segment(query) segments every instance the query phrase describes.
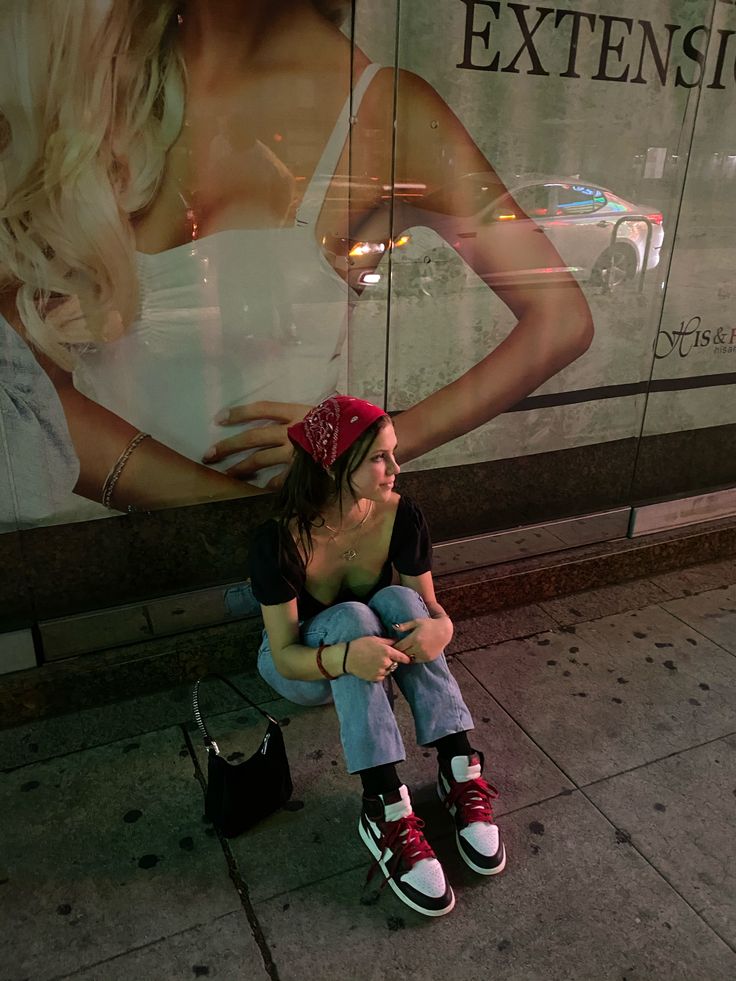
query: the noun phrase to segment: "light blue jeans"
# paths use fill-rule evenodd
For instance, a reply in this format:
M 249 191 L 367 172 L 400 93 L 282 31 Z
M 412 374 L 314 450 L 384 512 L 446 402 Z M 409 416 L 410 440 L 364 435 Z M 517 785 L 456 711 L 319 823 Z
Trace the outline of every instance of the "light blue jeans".
M 306 681 L 285 679 L 276 669 L 265 631 L 258 655 L 258 669 L 263 679 L 283 697 L 300 705 L 316 706 L 334 702 L 339 721 L 341 738 L 348 771 L 352 773 L 382 764 L 399 762 L 406 757 L 403 742 L 384 684 L 365 681 L 349 673 L 331 681 L 324 680 Z M 300 625 L 300 640 L 303 645 L 316 648 L 320 643 L 335 644 L 370 635 L 399 639 L 407 634 L 393 630 L 393 624 L 430 616 L 423 600 L 414 590 L 401 586 L 389 586 L 379 591 L 366 603 L 352 601 L 336 604 Z M 392 677 L 411 707 L 418 745 L 427 745 L 444 736 L 473 729 L 473 722 L 454 678 L 449 670 L 443 653 L 434 661 L 399 665 Z

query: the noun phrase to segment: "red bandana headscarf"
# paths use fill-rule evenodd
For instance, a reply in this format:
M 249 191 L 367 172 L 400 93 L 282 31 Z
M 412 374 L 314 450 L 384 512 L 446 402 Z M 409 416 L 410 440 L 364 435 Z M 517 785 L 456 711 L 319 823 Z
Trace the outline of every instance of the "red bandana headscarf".
M 318 463 L 326 470 L 334 464 L 335 460 L 353 444 L 373 422 L 386 414 L 384 410 L 364 400 L 348 396 L 336 395 L 325 400 L 311 410 L 302 421 L 289 427 L 287 433 L 292 443 L 301 447 Z

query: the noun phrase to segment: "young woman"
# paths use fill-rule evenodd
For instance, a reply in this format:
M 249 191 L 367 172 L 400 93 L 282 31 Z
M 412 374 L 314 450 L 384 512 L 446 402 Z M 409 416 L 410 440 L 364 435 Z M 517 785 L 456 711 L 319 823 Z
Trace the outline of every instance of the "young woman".
M 415 911 L 437 917 L 454 908 L 454 894 L 412 808 L 408 791 L 395 769 L 406 754 L 383 682 L 391 675 L 412 709 L 418 744 L 435 747 L 438 755 L 438 793 L 455 819 L 457 845 L 464 861 L 479 874 L 494 875 L 505 867 L 505 850 L 490 807 L 496 792 L 481 776 L 483 756 L 471 747 L 467 733 L 474 725 L 443 653 L 453 634 L 452 622 L 435 597 L 431 571 L 431 542 L 420 507 L 395 492 L 397 442 L 394 428 L 382 409 L 359 399 L 336 395 L 317 406 L 287 432 L 294 446 L 294 461 L 279 497 L 277 517 L 257 528 L 251 546 L 250 569 L 253 591 L 261 606 L 266 630 L 257 663 L 262 677 L 282 696 L 302 705 L 335 704 L 348 771 L 360 775 L 364 793 L 358 832 L 395 894 Z M 401 585 L 390 585 L 395 570 Z
M 483 171 L 501 196 L 504 185 L 452 111 L 421 77 L 374 64 L 341 33 L 334 18 L 351 7 L 340 0 L 138 0 L 62 0 L 46 5 L 9 0 L 3 8 L 0 140 L 4 148 L 0 237 L 0 287 L 8 289 L 0 310 L 32 343 L 58 390 L 80 463 L 77 493 L 116 507 L 153 508 L 191 501 L 255 493 L 290 461 L 287 427 L 335 389 L 350 313 L 359 295 L 346 281 L 348 255 L 331 244 L 396 237 L 412 218 L 395 199 L 390 217 L 383 188 L 407 183 L 428 189 L 423 221 L 447 235 L 447 215 L 472 215 L 476 206 L 462 176 Z M 565 265 L 551 244 L 526 221 L 508 223 L 501 242 L 467 232 L 456 247 L 471 266 L 505 285 L 493 287 L 519 321 L 507 338 L 460 377 L 400 415 L 396 423 L 405 460 L 470 431 L 518 401 L 587 350 L 592 334 L 590 312 L 574 277 L 564 271 L 543 289 L 528 272 Z M 393 155 L 394 110 L 401 121 Z

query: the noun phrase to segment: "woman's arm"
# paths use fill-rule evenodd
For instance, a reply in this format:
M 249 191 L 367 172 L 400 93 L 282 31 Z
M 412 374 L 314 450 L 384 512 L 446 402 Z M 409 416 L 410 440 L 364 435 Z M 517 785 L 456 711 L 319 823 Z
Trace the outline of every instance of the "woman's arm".
M 504 223 L 501 235 L 484 235 L 472 216 L 479 209 L 463 176 L 482 173 L 496 185 L 499 198 L 508 191 L 455 114 L 427 82 L 410 72 L 399 72 L 396 147 L 393 163 L 386 145 L 374 135 L 393 132 L 393 71 L 380 71 L 365 97 L 350 148 L 353 174 L 381 175 L 375 186 L 426 186 L 426 200 L 416 198 L 408 208 L 397 191 L 393 203 L 393 237 L 413 225 L 421 224 L 438 231 L 485 280 L 518 319 L 509 336 L 463 375 L 395 417 L 400 462 L 408 461 L 484 424 L 531 393 L 587 350 L 593 338 L 592 316 L 583 292 L 555 249 L 530 219 Z M 261 403 L 229 410 L 226 426 L 261 418 L 274 419 L 275 425 L 253 429 L 218 442 L 215 460 L 245 448 L 263 447 L 232 471 L 249 477 L 257 467 L 288 461 L 290 452 L 285 425 L 303 415 L 303 407 L 279 403 Z M 356 188 L 350 220 L 350 239 L 381 240 L 388 235 L 390 213 L 375 197 L 363 199 Z M 452 236 L 453 216 L 462 222 L 463 238 Z M 554 276 L 530 277 L 530 270 L 554 269 Z M 517 204 L 513 206 L 521 218 L 526 218 Z M 344 173 L 348 157 L 338 167 Z
M 132 453 L 115 485 L 111 503 L 114 509 L 125 510 L 128 506 L 144 510 L 255 495 L 264 492 L 258 488 L 193 462 L 153 439 L 145 439 Z M 73 492 L 99 502 L 106 477 L 137 432 L 133 426 L 76 390 L 71 375 L 38 351 L 33 351 L 35 358 L 53 385 L 63 409 L 67 426 L 79 464 L 79 476 Z M 0 312 L 17 334 L 25 340 L 13 293 L 7 292 L 0 297 Z
M 287 679 L 309 681 L 323 679 L 316 662 L 315 649 L 301 644 L 299 640 L 299 628 L 297 600 L 294 599 L 286 603 L 274 605 L 260 605 L 274 663 L 279 673 Z M 342 673 L 342 661 L 345 651 L 345 644 L 336 644 L 324 649 L 322 658 L 323 664 L 328 673 L 336 677 Z
M 468 182 L 460 179 L 468 174 L 485 174 L 497 184 L 498 197 L 506 193 L 506 188 L 455 115 L 429 84 L 412 73 L 401 72 L 398 85 L 396 183 L 424 184 L 432 197 L 426 208 L 421 200 L 415 203 L 421 209 L 422 223 L 448 238 L 448 215 L 462 219 L 463 237 L 449 242 L 472 268 L 484 277 L 518 320 L 508 337 L 463 375 L 395 418 L 400 460 L 409 460 L 473 429 L 515 404 L 586 351 L 593 338 L 592 318 L 585 296 L 558 253 L 530 219 L 504 223 L 498 235 L 478 234 L 482 228 L 471 218 L 478 209 Z M 414 208 L 405 208 L 397 198 L 395 234 L 417 220 Z M 554 275 L 530 277 L 529 270 L 555 269 Z
M 111 501 L 112 508 L 123 510 L 130 507 L 146 510 L 242 497 L 263 493 L 260 489 L 193 462 L 153 439 L 145 439 L 133 451 L 115 485 Z M 100 501 L 105 479 L 136 433 L 136 429 L 118 416 L 78 392 L 68 374 L 55 366 L 45 365 L 55 386 L 64 410 L 69 430 L 80 464 L 80 476 L 74 489 L 76 493 L 92 500 Z
M 315 648 L 300 644 L 297 603 L 296 598 L 284 604 L 261 606 L 264 623 L 275 666 L 281 675 L 288 679 L 310 681 L 324 679 L 317 664 Z M 367 636 L 350 641 L 346 671 L 367 681 L 376 682 L 383 679 L 391 662 L 410 663 L 410 658 L 394 647 L 390 639 L 379 637 Z M 337 643 L 324 647 L 322 655 L 322 663 L 327 672 L 336 678 L 343 674 L 342 666 L 346 648 L 346 643 Z

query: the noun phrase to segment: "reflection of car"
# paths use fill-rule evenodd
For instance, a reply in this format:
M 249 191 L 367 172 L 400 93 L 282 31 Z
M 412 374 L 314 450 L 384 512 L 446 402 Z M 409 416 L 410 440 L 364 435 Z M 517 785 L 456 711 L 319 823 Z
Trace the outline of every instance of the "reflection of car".
M 505 225 L 531 219 L 537 230 L 544 233 L 562 257 L 565 267 L 581 279 L 588 279 L 613 289 L 631 279 L 644 268 L 650 270 L 658 266 L 664 235 L 662 214 L 657 209 L 635 205 L 604 188 L 574 179 L 535 178 L 520 182 L 499 197 L 497 180 L 491 173 L 464 176 L 463 198 L 476 203 L 471 216 L 461 217 L 439 214 L 432 208 L 434 194 L 424 198 L 424 211 L 432 211 L 431 219 L 418 208 L 412 218 L 412 225 L 430 225 L 453 247 L 468 255 L 473 251 L 473 239 L 481 243 L 483 237 L 503 235 Z M 388 246 L 388 242 L 360 242 L 353 245 L 349 253 L 353 260 L 351 276 L 363 285 L 376 281 L 374 270 L 367 268 L 372 260 L 373 268 Z M 513 275 L 475 269 L 490 286 L 515 279 L 547 277 L 559 270 L 553 268 L 521 270 Z M 651 238 L 647 247 L 650 228 Z

